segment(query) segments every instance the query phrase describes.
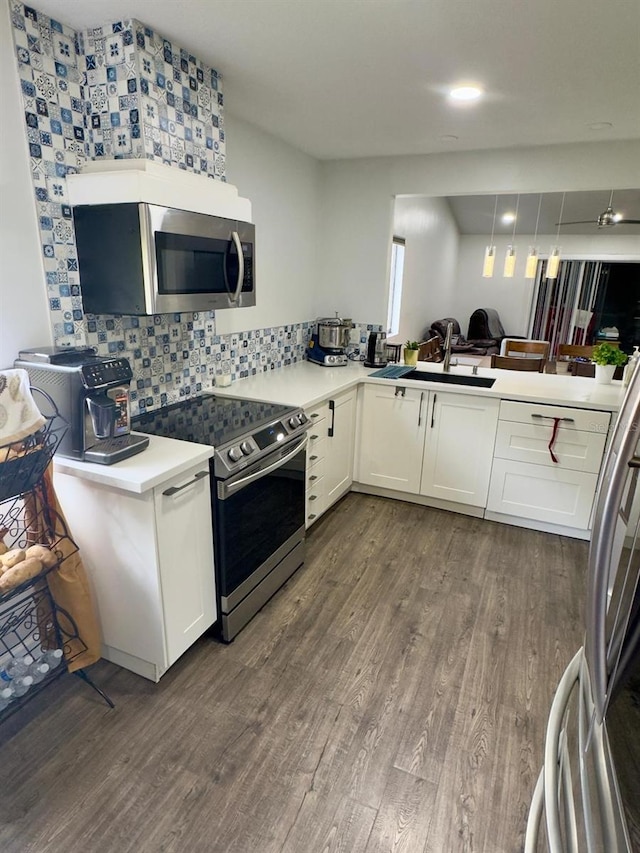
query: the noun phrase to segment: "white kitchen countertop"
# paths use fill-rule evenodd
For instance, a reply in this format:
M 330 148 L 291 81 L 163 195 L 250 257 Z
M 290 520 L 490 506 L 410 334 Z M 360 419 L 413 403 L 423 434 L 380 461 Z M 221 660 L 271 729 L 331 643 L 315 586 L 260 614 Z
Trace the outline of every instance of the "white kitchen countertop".
M 492 388 L 424 382 L 406 381 L 405 386 L 434 391 L 487 396 L 510 400 L 610 411 L 616 412 L 620 407 L 625 391 L 620 380 L 608 385 L 600 385 L 590 378 L 479 368 L 478 376 L 497 377 Z M 338 368 L 325 368 L 303 360 L 293 365 L 239 380 L 229 387 L 211 389 L 218 396 L 250 399 L 310 408 L 321 401 L 366 381 L 388 385 L 402 384 L 402 380 L 369 378 L 374 371 L 355 361 Z M 54 456 L 54 471 L 78 476 L 96 483 L 134 493 L 141 494 L 207 460 L 213 455 L 213 447 L 151 435 L 149 447 L 140 453 L 118 463 L 107 466 Z M 442 363 L 421 363 L 417 369 L 442 373 Z M 451 367 L 451 372 L 462 375 L 472 373 L 469 365 Z
M 424 382 L 405 381 L 404 385 L 418 389 L 497 397 L 503 399 L 612 411 L 620 409 L 625 390 L 619 380 L 607 385 L 596 384 L 595 379 L 568 375 L 545 374 L 486 368 L 478 368 L 478 376 L 497 378 L 492 388 Z M 283 403 L 309 408 L 324 399 L 366 381 L 390 385 L 402 384 L 402 380 L 369 378 L 374 369 L 365 368 L 360 362 L 351 362 L 344 367 L 327 368 L 305 361 L 286 367 L 239 380 L 229 387 L 212 389 L 215 395 Z M 419 363 L 418 370 L 442 373 L 442 363 Z M 473 367 L 466 365 L 451 366 L 451 374 L 470 375 Z
M 105 465 L 54 456 L 54 474 L 60 473 L 69 474 L 103 485 L 129 492 L 141 494 L 192 468 L 208 460 L 213 454 L 213 447 L 159 436 L 149 436 L 149 445 L 144 451 L 112 465 Z

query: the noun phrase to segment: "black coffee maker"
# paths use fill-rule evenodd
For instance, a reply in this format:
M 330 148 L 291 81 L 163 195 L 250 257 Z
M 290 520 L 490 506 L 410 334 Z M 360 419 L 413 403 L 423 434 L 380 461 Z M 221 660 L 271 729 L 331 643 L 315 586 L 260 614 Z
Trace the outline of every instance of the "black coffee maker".
M 126 358 L 99 357 L 93 347 L 44 347 L 21 351 L 14 365 L 27 370 L 31 385 L 47 393 L 69 426 L 56 452 L 62 456 L 103 464 L 112 464 L 142 451 L 149 443 L 149 436 L 131 435 L 130 428 L 129 386 L 133 372 Z
M 378 331 L 380 332 L 371 332 L 368 339 L 366 356 L 364 364 L 367 367 L 382 367 L 387 365 L 388 361 L 386 342 L 386 332 Z

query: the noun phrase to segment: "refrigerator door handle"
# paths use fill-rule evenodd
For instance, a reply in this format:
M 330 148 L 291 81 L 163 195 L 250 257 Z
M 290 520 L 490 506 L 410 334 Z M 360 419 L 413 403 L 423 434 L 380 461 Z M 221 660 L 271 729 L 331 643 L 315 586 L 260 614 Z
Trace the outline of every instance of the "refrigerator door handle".
M 563 853 L 567 849 L 564 845 L 559 804 L 560 787 L 564 764 L 563 755 L 565 738 L 564 731 L 564 716 L 573 690 L 579 677 L 583 651 L 582 647 L 570 662 L 559 682 L 552 704 L 548 720 L 545 743 L 544 766 L 544 794 L 546 825 L 549 853 Z M 562 782 L 566 781 L 566 775 Z
M 640 372 L 636 371 L 628 388 L 618 415 L 601 471 L 597 493 L 591 542 L 589 549 L 585 653 L 588 666 L 596 717 L 599 724 L 603 721 L 609 698 L 611 683 L 615 678 L 615 673 L 610 677 L 608 662 L 609 644 L 607 625 L 608 595 L 620 512 L 629 475 L 629 468 L 635 468 L 638 464 L 636 455 L 639 438 L 640 406 Z
M 540 826 L 544 807 L 544 766 L 541 770 L 537 780 L 532 799 L 527 821 L 525 840 L 525 844 L 523 853 L 537 853 L 538 849 L 538 842 Z

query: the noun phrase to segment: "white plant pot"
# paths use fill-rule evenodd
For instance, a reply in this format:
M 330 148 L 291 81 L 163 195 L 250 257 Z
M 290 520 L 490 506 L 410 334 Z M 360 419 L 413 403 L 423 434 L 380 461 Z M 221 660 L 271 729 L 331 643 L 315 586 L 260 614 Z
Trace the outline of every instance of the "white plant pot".
M 595 364 L 595 379 L 597 384 L 611 384 L 616 367 L 615 365 L 605 365 Z

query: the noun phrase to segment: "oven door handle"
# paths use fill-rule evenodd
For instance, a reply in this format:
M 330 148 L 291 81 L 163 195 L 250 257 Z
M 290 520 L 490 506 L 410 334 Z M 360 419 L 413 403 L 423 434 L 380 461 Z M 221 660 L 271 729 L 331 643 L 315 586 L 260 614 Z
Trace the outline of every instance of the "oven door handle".
M 287 453 L 276 461 L 256 471 L 229 484 L 222 482 L 218 484 L 218 497 L 223 500 L 251 483 L 276 470 L 284 465 L 306 446 L 308 439 L 306 432 L 302 439 Z

